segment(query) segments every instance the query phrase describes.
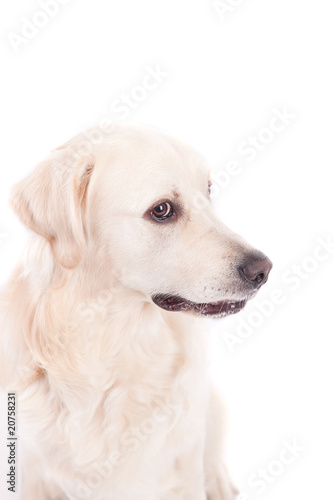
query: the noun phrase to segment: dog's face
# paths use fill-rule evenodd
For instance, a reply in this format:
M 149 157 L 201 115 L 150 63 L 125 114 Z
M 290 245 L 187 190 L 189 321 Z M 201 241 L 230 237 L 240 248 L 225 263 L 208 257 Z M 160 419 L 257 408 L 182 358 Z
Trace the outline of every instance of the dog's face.
M 48 212 L 48 224 L 55 227 L 51 234 L 45 236 L 46 221 L 41 220 L 37 226 L 35 214 L 22 215 L 22 202 L 18 208 L 16 191 L 16 208 L 28 225 L 51 241 L 56 255 L 65 267 L 75 267 L 84 253 L 90 260 L 98 248 L 103 248 L 112 269 L 116 271 L 122 284 L 141 293 L 158 306 L 169 311 L 186 311 L 213 317 L 218 317 L 239 311 L 267 279 L 272 264 L 264 255 L 250 247 L 242 238 L 228 229 L 215 215 L 209 197 L 210 184 L 208 167 L 197 152 L 172 138 L 151 130 L 121 126 L 94 147 L 85 163 L 80 159 L 74 176 L 72 167 L 65 172 L 66 194 L 63 200 L 55 188 L 49 196 L 56 198 L 43 209 Z M 52 161 L 60 167 L 75 156 L 79 139 L 75 138 L 59 150 L 57 159 Z M 52 210 L 61 210 L 67 214 L 68 208 L 61 207 L 62 203 L 72 205 L 69 216 L 70 228 L 63 228 L 59 216 L 55 213 L 54 218 L 57 222 L 52 221 Z M 45 174 L 45 164 L 34 177 L 35 182 Z M 75 185 L 73 199 L 69 199 L 71 182 Z M 30 200 L 25 200 L 25 209 L 33 210 Z M 85 232 L 85 237 L 76 235 L 77 230 Z M 46 180 L 40 182 L 50 182 L 50 168 Z M 90 248 L 90 252 L 84 249 L 85 245 Z
M 108 248 L 113 264 L 120 271 L 122 283 L 133 289 L 141 291 L 157 305 L 169 311 L 188 311 L 215 317 L 239 311 L 267 279 L 272 264 L 264 255 L 250 247 L 242 238 L 231 231 L 216 217 L 209 196 L 210 189 L 209 168 L 197 152 L 171 138 L 145 131 L 132 133 L 109 152 L 103 151 L 101 155 L 100 171 L 96 177 L 92 206 L 95 206 L 101 230 L 97 237 Z

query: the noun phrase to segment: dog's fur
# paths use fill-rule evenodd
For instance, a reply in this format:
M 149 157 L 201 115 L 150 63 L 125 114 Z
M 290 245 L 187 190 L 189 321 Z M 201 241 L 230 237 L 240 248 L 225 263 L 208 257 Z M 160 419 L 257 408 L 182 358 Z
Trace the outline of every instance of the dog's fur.
M 20 498 L 26 500 L 84 499 L 109 500 L 233 500 L 235 492 L 223 464 L 221 445 L 222 414 L 208 376 L 207 332 L 201 329 L 201 320 L 190 313 L 165 311 L 153 303 L 152 296 L 160 293 L 181 296 L 198 303 L 249 298 L 254 292 L 241 278 L 237 269 L 246 256 L 256 253 L 249 245 L 223 225 L 214 215 L 208 193 L 209 169 L 197 152 L 176 140 L 149 128 L 118 125 L 105 133 L 92 130 L 78 136 L 56 150 L 25 180 L 14 187 L 11 203 L 20 219 L 36 233 L 18 270 L 2 297 L 3 314 L 0 355 L 1 387 L 17 392 L 19 399 L 18 409 L 21 471 Z M 166 199 L 177 205 L 177 216 L 167 223 L 158 223 L 150 217 L 151 207 Z

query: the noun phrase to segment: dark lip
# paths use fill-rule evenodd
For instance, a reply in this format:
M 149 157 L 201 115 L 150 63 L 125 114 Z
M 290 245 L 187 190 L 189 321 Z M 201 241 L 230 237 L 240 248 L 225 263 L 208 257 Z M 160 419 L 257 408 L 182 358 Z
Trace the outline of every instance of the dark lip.
M 152 297 L 153 302 L 158 306 L 165 310 L 172 312 L 180 312 L 180 311 L 197 313 L 198 314 L 209 317 L 222 317 L 236 313 L 243 309 L 247 301 L 246 299 L 238 301 L 225 299 L 224 300 L 208 303 L 197 303 L 190 301 L 178 296 L 173 296 L 165 294 L 157 294 Z

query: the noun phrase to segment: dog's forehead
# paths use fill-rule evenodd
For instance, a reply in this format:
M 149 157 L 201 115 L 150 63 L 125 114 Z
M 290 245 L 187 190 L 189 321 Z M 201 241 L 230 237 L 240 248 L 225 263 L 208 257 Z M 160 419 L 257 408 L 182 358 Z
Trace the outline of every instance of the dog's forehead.
M 194 149 L 175 139 L 159 134 L 140 134 L 125 137 L 120 140 L 107 144 L 100 150 L 99 161 L 103 164 L 106 177 L 112 184 L 126 184 L 128 189 L 134 192 L 145 187 L 147 191 L 152 191 L 157 194 L 177 193 L 181 194 L 188 189 L 206 189 L 209 175 L 209 167 L 200 154 Z

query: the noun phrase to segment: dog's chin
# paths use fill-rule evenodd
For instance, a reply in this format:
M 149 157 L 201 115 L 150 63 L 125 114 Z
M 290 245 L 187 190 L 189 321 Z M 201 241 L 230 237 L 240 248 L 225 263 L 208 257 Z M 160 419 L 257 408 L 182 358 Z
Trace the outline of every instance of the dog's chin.
M 172 312 L 188 312 L 212 318 L 220 318 L 228 315 L 237 313 L 243 309 L 248 299 L 238 300 L 224 300 L 208 303 L 197 303 L 177 296 L 173 296 L 165 294 L 157 294 L 152 297 L 153 302 L 162 309 Z

